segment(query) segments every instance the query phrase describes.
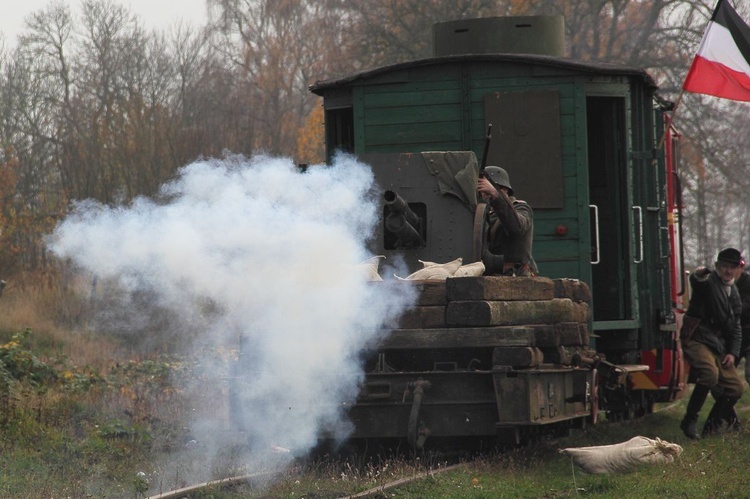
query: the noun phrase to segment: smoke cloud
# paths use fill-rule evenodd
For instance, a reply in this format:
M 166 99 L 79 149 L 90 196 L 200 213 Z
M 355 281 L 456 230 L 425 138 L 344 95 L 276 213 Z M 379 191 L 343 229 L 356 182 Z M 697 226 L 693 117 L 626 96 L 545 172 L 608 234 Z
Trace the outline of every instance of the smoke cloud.
M 337 438 L 345 438 L 349 428 L 341 409 L 343 403 L 353 400 L 363 376 L 358 353 L 409 305 L 412 299 L 368 282 L 357 264 L 372 256 L 365 247 L 378 220 L 375 180 L 369 167 L 341 154 L 331 166 L 316 165 L 301 174 L 289 159 L 236 157 L 196 162 L 183 168 L 176 180 L 164 186 L 156 200 L 140 198 L 125 207 L 107 207 L 92 201 L 79 202 L 73 214 L 57 227 L 48 244 L 54 253 L 102 279 L 116 279 L 125 289 L 146 291 L 162 306 L 189 322 L 197 317 L 202 304 L 211 303 L 212 314 L 203 331 L 194 341 L 196 357 L 208 346 L 245 338 L 232 394 L 242 426 L 253 449 L 279 445 L 301 453 L 312 447 L 323 428 Z

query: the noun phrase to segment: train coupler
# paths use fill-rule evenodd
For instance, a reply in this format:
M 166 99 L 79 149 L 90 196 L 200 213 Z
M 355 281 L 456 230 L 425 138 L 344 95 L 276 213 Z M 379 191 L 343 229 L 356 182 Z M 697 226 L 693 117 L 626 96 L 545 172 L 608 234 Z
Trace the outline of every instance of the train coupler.
M 598 356 L 592 357 L 585 357 L 578 354 L 573 355 L 573 365 L 586 366 L 593 370 L 596 370 L 597 374 L 602 378 L 605 388 L 612 389 L 625 385 L 628 375 L 628 369 L 609 362 Z

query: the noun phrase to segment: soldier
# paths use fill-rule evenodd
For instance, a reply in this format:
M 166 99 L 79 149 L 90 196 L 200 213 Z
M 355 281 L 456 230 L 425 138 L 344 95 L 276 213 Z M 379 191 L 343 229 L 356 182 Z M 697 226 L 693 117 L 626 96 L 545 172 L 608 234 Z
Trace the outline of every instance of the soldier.
M 537 274 L 537 267 L 532 255 L 533 227 L 533 211 L 526 202 L 516 199 L 506 171 L 498 166 L 487 166 L 484 171 L 485 175 L 478 179 L 477 190 L 482 197 L 491 207 L 489 234 L 489 250 L 485 250 L 482 259 L 490 274 L 530 276 Z
M 738 290 L 734 283 L 742 258 L 740 252 L 732 247 L 719 251 L 714 271 L 704 268 L 697 269 L 690 277 L 692 292 L 689 306 L 684 318 L 681 334 L 684 354 L 696 379 L 695 385 L 680 427 L 686 436 L 692 439 L 698 439 L 716 432 L 730 413 L 734 412 L 734 405 L 743 394 L 743 381 L 735 367 L 735 359 L 739 356 L 742 336 L 740 321 L 742 306 Z M 716 400 L 700 435 L 697 430 L 698 415 L 710 391 Z

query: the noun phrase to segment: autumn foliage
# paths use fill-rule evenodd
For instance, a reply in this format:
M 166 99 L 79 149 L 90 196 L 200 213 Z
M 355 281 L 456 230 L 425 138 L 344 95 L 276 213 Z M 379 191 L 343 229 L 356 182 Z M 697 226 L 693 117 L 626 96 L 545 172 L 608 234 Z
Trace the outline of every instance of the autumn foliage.
M 307 90 L 312 83 L 382 65 L 431 56 L 432 25 L 455 19 L 510 15 L 564 15 L 569 56 L 576 59 L 601 60 L 650 68 L 673 89 L 699 37 L 707 9 L 697 0 L 593 0 L 419 0 L 374 1 L 354 0 L 206 0 L 211 16 L 204 27 L 177 25 L 164 32 L 151 32 L 124 6 L 110 0 L 84 0 L 78 16 L 63 2 L 52 2 L 29 17 L 14 49 L 0 52 L 0 278 L 19 269 L 46 265 L 43 238 L 68 211 L 70 201 L 92 198 L 109 205 L 127 203 L 139 196 L 152 196 L 186 164 L 202 157 L 263 153 L 290 157 L 297 163 L 317 163 L 324 160 L 323 110 L 319 99 Z
M 0 165 L 0 263 L 0 272 L 7 274 L 14 270 L 10 265 L 16 261 L 20 248 L 14 241 L 18 233 L 18 218 L 13 203 L 16 186 L 16 176 L 13 170 L 13 163 L 10 161 Z

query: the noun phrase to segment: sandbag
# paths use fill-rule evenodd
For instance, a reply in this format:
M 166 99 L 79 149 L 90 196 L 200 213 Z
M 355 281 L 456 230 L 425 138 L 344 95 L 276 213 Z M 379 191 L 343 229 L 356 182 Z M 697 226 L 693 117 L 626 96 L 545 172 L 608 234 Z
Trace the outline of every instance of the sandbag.
M 485 265 L 480 261 L 469 264 L 463 265 L 457 269 L 453 275 L 453 277 L 475 277 L 482 276 L 485 270 Z
M 638 466 L 645 464 L 670 464 L 682 453 L 682 446 L 661 440 L 658 437 L 654 440 L 641 436 L 637 436 L 625 442 L 610 445 L 559 449 L 560 453 L 569 456 L 575 464 L 585 472 L 592 474 L 612 474 L 633 472 Z
M 423 264 L 423 268 L 415 272 L 404 278 L 395 275 L 396 279 L 407 280 L 443 280 L 453 276 L 456 271 L 462 266 L 462 258 L 460 257 L 452 261 L 443 264 L 432 262 L 419 261 Z
M 447 269 L 438 265 L 434 265 L 419 270 L 411 274 L 405 278 L 400 277 L 394 274 L 395 277 L 400 280 L 445 280 L 449 277 L 452 277 L 452 273 Z
M 379 274 L 378 270 L 379 266 L 381 260 L 387 258 L 383 255 L 378 255 L 373 257 L 372 257 L 359 265 L 360 270 L 368 281 L 381 281 L 383 280 Z

